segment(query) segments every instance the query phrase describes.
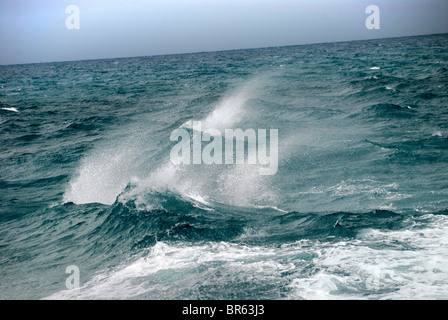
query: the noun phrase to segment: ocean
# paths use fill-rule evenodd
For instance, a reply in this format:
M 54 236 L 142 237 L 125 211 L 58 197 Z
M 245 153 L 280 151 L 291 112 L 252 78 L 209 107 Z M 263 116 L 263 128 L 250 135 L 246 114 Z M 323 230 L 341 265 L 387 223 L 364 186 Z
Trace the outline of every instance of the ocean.
M 128 299 L 199 300 L 404 299 L 448 299 L 448 34 L 426 36 L 161 56 L 0 66 L 0 299 Z M 174 130 L 188 127 L 193 120 L 219 130 L 231 129 L 278 130 L 278 170 L 273 175 L 260 175 L 259 164 L 173 164 L 170 154 L 175 143 L 169 139 Z

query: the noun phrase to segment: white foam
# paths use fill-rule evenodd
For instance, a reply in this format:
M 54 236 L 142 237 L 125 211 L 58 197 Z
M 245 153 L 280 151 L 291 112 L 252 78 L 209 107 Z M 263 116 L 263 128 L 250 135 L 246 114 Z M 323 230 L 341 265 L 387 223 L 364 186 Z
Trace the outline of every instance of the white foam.
M 126 149 L 120 149 L 121 145 L 114 150 L 103 150 L 99 148 L 86 158 L 82 160 L 81 165 L 75 177 L 71 182 L 64 195 L 63 199 L 64 203 L 71 202 L 78 204 L 96 203 L 109 204 L 113 204 L 118 196 L 132 179 L 132 171 L 129 162 L 132 162 L 133 151 Z
M 187 197 L 188 198 L 192 200 L 193 200 L 193 205 L 202 209 L 209 210 L 213 210 L 209 207 L 211 206 L 210 202 L 209 202 L 200 195 L 198 194 L 194 194 L 190 193 Z
M 186 198 L 190 198 L 206 207 L 208 206 L 208 199 L 227 204 L 240 206 L 272 204 L 269 200 L 274 200 L 275 196 L 267 184 L 268 178 L 260 176 L 260 165 L 199 165 L 181 165 L 177 166 L 171 163 L 170 159 L 166 159 L 164 163 L 145 178 L 141 179 L 132 190 L 120 196 L 120 202 L 136 198 L 138 203 L 146 207 L 151 206 L 145 199 L 145 193 L 151 190 L 162 192 L 168 190 L 175 192 Z M 259 80 L 255 79 L 227 95 L 221 102 L 217 104 L 211 113 L 200 121 L 202 130 L 213 129 L 220 130 L 223 134 L 225 129 L 233 129 L 250 113 L 246 109 L 246 104 L 256 89 Z M 182 124 L 181 128 L 192 128 L 193 120 Z
M 295 279 L 290 286 L 295 289 L 292 298 L 320 299 L 448 299 L 448 293 L 448 220 L 447 216 L 428 216 L 421 218 L 432 220 L 431 224 L 423 229 L 419 229 L 417 224 L 411 230 L 391 231 L 366 230 L 361 233 L 358 239 L 326 247 L 322 246 L 316 251 L 317 257 L 314 261 L 318 272 L 309 277 Z
M 279 208 L 275 206 L 269 205 L 254 205 L 255 208 L 262 209 L 272 209 L 276 211 L 278 211 L 282 213 L 288 213 L 291 211 L 284 210 Z
M 370 179 L 347 179 L 349 180 L 344 180 L 337 184 L 329 187 L 313 187 L 309 190 L 300 194 L 320 194 L 327 193 L 334 197 L 343 197 L 361 195 L 365 195 L 372 199 L 377 199 L 381 198 L 388 201 L 405 199 L 410 197 L 410 195 L 399 192 L 399 183 L 382 184 L 384 183 Z
M 148 146 L 141 147 L 141 142 L 137 141 L 132 147 L 128 146 L 132 137 L 123 137 L 108 146 L 99 145 L 83 160 L 64 195 L 64 202 L 73 202 L 77 204 L 96 203 L 113 204 L 119 195 L 119 201 L 136 200 L 137 204 L 142 206 L 146 209 L 152 209 L 158 207 L 159 203 L 153 203 L 151 197 L 151 191 L 161 192 L 172 191 L 186 198 L 192 198 L 195 202 L 207 207 L 207 198 L 223 203 L 238 205 L 272 205 L 269 201 L 275 197 L 267 186 L 267 178 L 260 177 L 260 165 L 238 165 L 234 166 L 220 165 L 208 166 L 204 164 L 179 166 L 173 165 L 168 157 L 158 165 L 153 166 L 146 172 L 139 168 L 134 160 L 140 157 L 143 152 L 148 152 Z M 259 84 L 260 79 L 254 79 L 237 89 L 231 92 L 218 103 L 210 114 L 201 120 L 202 130 L 214 128 L 223 132 L 227 129 L 233 129 L 243 121 L 247 120 L 250 110 L 245 109 L 247 102 L 253 95 Z M 180 127 L 189 127 L 192 121 L 185 123 Z M 129 190 L 124 189 L 132 182 L 133 187 Z
M 277 202 L 277 197 L 271 186 L 271 183 L 269 183 L 270 177 L 260 175 L 260 165 L 254 165 L 244 164 L 242 165 L 235 165 L 228 168 L 221 173 L 218 178 L 218 195 L 222 202 L 237 206 L 250 206 L 271 205 Z
M 3 110 L 17 113 L 20 112 L 14 107 L 2 107 L 4 108 L 0 108 Z
M 142 209 L 149 210 L 161 208 L 161 204 L 156 201 L 152 197 L 148 202 L 146 197 L 154 191 L 162 193 L 166 191 L 172 191 L 182 195 L 185 191 L 185 183 L 182 182 L 179 172 L 182 171 L 182 167 L 174 165 L 170 162 L 166 162 L 164 165 L 150 173 L 148 177 L 141 179 L 134 179 L 132 188 L 120 194 L 118 200 L 123 203 L 124 203 L 130 200 L 134 200 L 136 205 Z
M 210 129 L 215 129 L 224 132 L 225 129 L 231 129 L 242 120 L 245 114 L 245 105 L 250 98 L 252 94 L 253 87 L 252 82 L 224 97 L 209 115 L 200 121 L 203 131 Z M 182 128 L 192 128 L 193 120 L 189 120 L 180 127 Z
M 222 264 L 228 268 L 246 269 L 246 272 L 254 272 L 259 269 L 270 273 L 295 268 L 292 264 L 283 265 L 271 259 L 278 255 L 277 249 L 255 246 L 247 246 L 222 242 L 212 242 L 201 245 L 191 246 L 180 243 L 175 245 L 159 242 L 152 249 L 148 257 L 139 259 L 128 265 L 120 267 L 114 270 L 97 275 L 80 288 L 76 290 L 58 292 L 46 299 L 118 299 L 131 298 L 146 294 L 150 294 L 158 289 L 157 285 L 146 283 L 144 279 L 153 277 L 159 273 L 165 273 L 172 269 L 175 274 L 189 276 L 195 281 L 194 274 L 190 272 L 202 265 L 213 269 Z
M 48 299 L 118 299 L 142 297 L 165 298 L 178 297 L 204 286 L 211 288 L 229 288 L 230 284 L 238 283 L 238 279 L 250 279 L 250 283 L 266 286 L 281 286 L 290 290 L 288 298 L 293 299 L 448 299 L 448 217 L 427 215 L 416 219 L 409 219 L 409 229 L 394 231 L 385 231 L 370 229 L 362 230 L 356 238 L 331 242 L 325 239 L 315 240 L 303 240 L 278 246 L 248 245 L 224 242 L 210 242 L 194 245 L 182 242 L 172 243 L 158 242 L 151 250 L 148 256 L 124 263 L 115 269 L 102 272 L 85 283 L 80 289 L 55 293 Z M 245 233 L 245 237 L 257 236 L 259 231 L 248 228 Z

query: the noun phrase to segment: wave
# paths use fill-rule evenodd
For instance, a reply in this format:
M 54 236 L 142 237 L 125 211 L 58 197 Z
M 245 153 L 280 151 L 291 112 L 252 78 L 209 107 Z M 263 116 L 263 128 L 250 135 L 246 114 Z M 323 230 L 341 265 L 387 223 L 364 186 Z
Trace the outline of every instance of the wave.
M 163 192 L 147 191 L 141 198 L 116 201 L 113 205 L 98 207 L 98 217 L 102 216 L 101 221 L 88 237 L 95 237 L 108 244 L 113 243 L 120 239 L 120 246 L 129 252 L 134 252 L 152 245 L 159 241 L 186 241 L 190 242 L 215 241 L 239 241 L 244 238 L 244 243 L 257 244 L 281 243 L 308 239 L 354 238 L 362 230 L 366 229 L 385 230 L 399 230 L 407 226 L 410 219 L 421 216 L 420 212 L 397 213 L 389 210 L 375 210 L 368 212 L 355 213 L 351 212 L 317 213 L 286 212 L 273 206 L 235 206 L 210 200 L 206 201 L 199 197 L 187 197 L 171 191 L 167 190 Z M 72 210 L 75 204 L 67 204 L 52 208 L 53 212 Z M 248 237 L 244 235 L 248 229 L 257 230 L 258 234 Z M 446 215 L 445 210 L 432 215 Z M 130 191 L 133 187 L 129 185 L 126 189 Z
M 134 160 L 133 150 L 122 145 L 112 149 L 95 150 L 91 155 L 82 160 L 81 165 L 76 175 L 70 182 L 69 186 L 64 195 L 63 200 L 64 203 L 71 202 L 78 204 L 96 203 L 109 204 L 113 204 L 118 196 L 124 189 L 129 181 L 132 177 L 132 167 L 128 166 Z
M 14 107 L 2 107 L 1 110 L 13 112 L 18 113 L 20 112 Z
M 274 205 L 275 194 L 269 188 L 267 182 L 268 178 L 259 175 L 260 165 L 232 165 L 212 166 L 202 165 L 180 166 L 173 165 L 169 158 L 169 140 L 158 149 L 140 139 L 136 140 L 128 137 L 122 137 L 117 141 L 113 141 L 96 147 L 82 162 L 64 195 L 63 203 L 72 202 L 77 204 L 98 203 L 111 205 L 118 199 L 123 200 L 136 199 L 143 203 L 146 192 L 169 190 L 182 194 L 187 197 L 200 197 L 206 201 L 210 199 L 236 205 L 246 206 L 251 205 Z M 214 108 L 212 112 L 201 120 L 203 131 L 212 128 L 219 130 L 230 129 L 243 121 L 250 111 L 245 109 L 247 103 L 251 98 L 261 80 L 255 79 L 226 95 Z M 136 162 L 150 152 L 157 152 L 159 165 L 142 166 Z M 183 124 L 178 128 L 191 128 L 192 119 Z M 133 185 L 132 189 L 124 190 L 129 183 Z M 151 136 L 150 130 L 146 135 Z M 252 112 L 252 117 L 257 116 Z
M 390 121 L 393 119 L 408 119 L 413 117 L 417 115 L 417 111 L 410 106 L 401 106 L 396 104 L 390 103 L 381 103 L 377 104 L 371 105 L 354 112 L 349 115 L 348 118 L 361 118 L 368 119 L 371 121 L 376 121 L 383 120 Z M 383 87 L 380 89 L 383 90 Z
M 264 222 L 271 227 L 262 231 L 249 224 L 239 230 L 240 236 L 233 239 L 219 239 L 211 240 L 201 237 L 204 241 L 186 241 L 185 234 L 201 234 L 205 231 L 178 224 L 172 231 L 171 238 L 159 239 L 148 239 L 141 246 L 151 245 L 143 256 L 138 256 L 115 267 L 106 269 L 87 280 L 80 289 L 56 292 L 46 299 L 127 299 L 131 298 L 150 299 L 254 299 L 329 299 L 391 299 L 403 297 L 424 298 L 447 298 L 448 292 L 442 287 L 435 293 L 431 286 L 434 280 L 448 285 L 448 279 L 444 272 L 448 257 L 446 247 L 439 244 L 447 241 L 448 216 L 444 215 L 433 215 L 405 216 L 386 211 L 375 211 L 366 214 L 340 213 L 321 215 L 291 213 L 276 217 Z M 285 237 L 281 234 L 285 228 L 299 230 L 305 233 L 313 233 L 313 237 Z M 124 223 L 121 219 L 119 223 L 113 223 L 118 228 Z M 265 241 L 276 236 L 277 242 Z M 143 220 L 147 220 L 152 215 L 146 215 Z M 265 240 L 256 242 L 257 237 Z M 224 285 L 229 290 L 221 290 Z M 434 246 L 436 237 L 438 245 Z

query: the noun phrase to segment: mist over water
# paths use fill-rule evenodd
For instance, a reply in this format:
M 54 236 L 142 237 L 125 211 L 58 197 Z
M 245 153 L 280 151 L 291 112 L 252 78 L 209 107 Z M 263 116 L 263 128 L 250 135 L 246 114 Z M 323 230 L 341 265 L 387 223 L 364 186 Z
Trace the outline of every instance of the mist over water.
M 210 53 L 0 67 L 0 246 L 0 298 L 63 299 L 440 299 L 448 299 L 448 183 L 448 39 L 446 35 L 416 37 Z M 172 131 L 183 128 L 192 133 L 194 121 L 200 121 L 203 129 L 243 129 L 278 129 L 278 172 L 272 176 L 260 175 L 260 165 L 174 165 L 170 159 Z M 81 288 L 67 291 L 65 268 L 70 265 L 79 266 Z

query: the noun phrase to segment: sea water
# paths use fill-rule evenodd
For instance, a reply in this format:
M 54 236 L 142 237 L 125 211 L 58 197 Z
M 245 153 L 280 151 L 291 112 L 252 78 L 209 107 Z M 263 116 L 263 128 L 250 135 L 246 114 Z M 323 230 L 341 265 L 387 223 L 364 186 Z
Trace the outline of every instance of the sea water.
M 177 55 L 6 66 L 0 67 L 0 299 L 448 299 L 448 35 L 428 36 Z M 278 169 L 274 175 L 260 175 L 259 166 L 251 164 L 215 165 L 200 164 L 174 165 L 169 156 L 175 143 L 169 139 L 173 131 L 187 126 L 197 120 L 204 128 L 225 129 L 278 130 Z M 67 266 L 75 266 L 79 272 L 79 289 L 67 286 Z

